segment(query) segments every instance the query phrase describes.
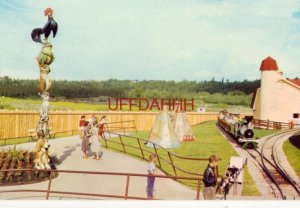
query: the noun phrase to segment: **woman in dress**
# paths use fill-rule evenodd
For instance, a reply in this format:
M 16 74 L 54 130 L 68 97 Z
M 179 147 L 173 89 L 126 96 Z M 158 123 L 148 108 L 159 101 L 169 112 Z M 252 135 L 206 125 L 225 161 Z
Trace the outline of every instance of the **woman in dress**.
M 91 138 L 90 129 L 89 122 L 87 121 L 85 121 L 84 126 L 83 135 L 84 133 L 81 146 L 81 149 L 83 153 L 83 158 L 86 159 L 88 158 L 87 154 L 90 150 L 89 141 L 90 136 Z
M 91 136 L 90 140 L 91 144 L 91 151 L 94 155 L 94 158 L 92 159 L 100 160 L 99 154 L 101 150 L 100 148 L 100 144 L 98 136 L 98 128 L 97 126 L 98 122 L 96 121 L 94 121 L 92 126 L 91 127 Z

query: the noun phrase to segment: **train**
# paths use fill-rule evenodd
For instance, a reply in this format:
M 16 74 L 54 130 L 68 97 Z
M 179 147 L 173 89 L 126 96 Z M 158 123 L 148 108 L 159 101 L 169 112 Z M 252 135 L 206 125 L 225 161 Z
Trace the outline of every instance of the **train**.
M 228 111 L 224 110 L 220 112 L 218 118 L 218 124 L 222 129 L 233 137 L 244 149 L 252 147 L 253 148 L 257 148 L 257 142 L 255 136 L 254 130 L 254 126 L 252 122 L 253 118 L 253 116 L 245 116 L 244 118 L 240 119 L 240 114 L 230 113 Z

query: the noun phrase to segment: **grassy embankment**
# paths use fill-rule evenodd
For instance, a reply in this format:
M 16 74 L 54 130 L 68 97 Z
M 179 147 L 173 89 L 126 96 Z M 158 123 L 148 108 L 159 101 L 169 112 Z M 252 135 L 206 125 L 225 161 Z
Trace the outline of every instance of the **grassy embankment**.
M 280 130 L 274 130 L 258 129 L 254 129 L 255 137 L 256 138 L 260 138 L 273 134 L 280 132 Z
M 203 157 L 207 158 L 210 154 L 215 154 L 221 157 L 222 159 L 219 163 L 219 172 L 222 176 L 225 172 L 231 156 L 237 156 L 237 154 L 231 146 L 223 137 L 219 132 L 215 126 L 215 122 L 207 122 L 196 126 L 192 128 L 196 138 L 195 142 L 188 143 L 182 143 L 179 148 L 170 149 L 174 153 L 182 156 L 199 157 Z M 173 160 L 176 166 L 180 167 L 185 170 L 202 174 L 207 165 L 207 161 L 200 162 L 190 161 L 179 159 L 173 156 Z M 244 186 L 242 194 L 249 196 L 256 196 L 261 195 L 256 187 L 255 183 L 249 173 L 247 167 L 245 170 Z M 161 160 L 162 168 L 167 172 L 174 175 L 172 166 L 165 162 Z M 123 141 L 125 145 L 126 144 L 138 147 L 138 144 L 136 140 L 124 137 Z M 140 150 L 128 147 L 126 147 L 126 152 L 132 154 L 137 155 L 141 155 Z M 110 148 L 113 148 L 119 151 L 122 151 L 122 146 L 109 142 L 108 144 Z M 142 138 L 147 138 L 148 132 L 139 132 L 133 136 L 136 136 Z M 158 149 L 158 154 L 164 158 L 168 158 L 167 152 Z M 178 170 L 177 173 L 183 176 L 188 174 L 183 173 Z M 119 138 L 112 138 L 113 141 L 119 141 Z M 193 185 L 188 182 L 184 181 L 182 182 L 188 185 Z M 143 147 L 151 151 L 153 151 L 153 148 Z M 145 155 L 148 157 L 149 153 Z
M 290 164 L 294 169 L 299 178 L 300 176 L 300 165 L 299 161 L 300 155 L 300 134 L 296 134 L 288 139 L 288 140 L 284 142 L 283 147 L 283 149 L 288 160 Z

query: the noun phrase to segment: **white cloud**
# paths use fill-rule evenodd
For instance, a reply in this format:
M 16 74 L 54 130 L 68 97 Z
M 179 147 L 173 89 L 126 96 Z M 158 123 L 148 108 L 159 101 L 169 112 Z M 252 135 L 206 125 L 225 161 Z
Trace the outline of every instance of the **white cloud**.
M 242 80 L 260 78 L 258 68 L 262 59 L 269 55 L 273 56 L 284 69 L 289 76 L 299 76 L 300 54 L 299 34 L 295 29 L 295 25 L 300 23 L 291 16 L 299 7 L 299 1 L 270 0 L 262 1 L 216 1 L 212 3 L 205 1 L 100 1 L 93 0 L 87 1 L 72 0 L 58 1 L 42 1 L 30 0 L 18 10 L 0 14 L 0 18 L 5 22 L 4 26 L 9 36 L 4 33 L 0 33 L 1 56 L 0 69 L 9 68 L 15 70 L 14 77 L 20 77 L 19 72 L 31 70 L 28 74 L 35 74 L 34 58 L 40 49 L 38 45 L 30 41 L 30 33 L 33 28 L 44 24 L 46 19 L 43 15 L 44 8 L 51 6 L 55 9 L 54 17 L 60 27 L 56 38 L 52 40 L 56 59 L 52 67 L 51 77 L 58 79 L 105 79 L 109 78 L 130 79 L 154 79 L 197 80 L 210 79 L 214 76 L 217 79 L 225 78 Z

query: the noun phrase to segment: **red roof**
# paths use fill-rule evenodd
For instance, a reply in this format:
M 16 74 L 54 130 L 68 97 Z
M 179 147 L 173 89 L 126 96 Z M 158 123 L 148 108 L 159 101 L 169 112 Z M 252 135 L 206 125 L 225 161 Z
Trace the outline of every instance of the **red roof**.
M 270 57 L 268 57 L 262 61 L 260 68 L 261 71 L 269 71 L 273 70 L 276 71 L 278 70 L 278 66 L 277 65 L 276 60 L 275 60 L 269 56 Z
M 294 79 L 290 79 L 288 78 L 286 79 L 296 85 L 300 86 L 300 79 L 296 78 Z

